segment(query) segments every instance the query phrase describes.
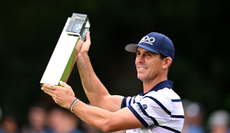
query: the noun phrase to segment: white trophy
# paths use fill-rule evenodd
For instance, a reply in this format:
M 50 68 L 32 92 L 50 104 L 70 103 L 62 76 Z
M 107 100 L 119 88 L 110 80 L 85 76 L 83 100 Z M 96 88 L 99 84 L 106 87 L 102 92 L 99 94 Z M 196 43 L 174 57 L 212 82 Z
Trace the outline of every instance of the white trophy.
M 76 59 L 74 58 L 75 52 L 75 47 L 80 38 L 83 42 L 84 41 L 87 31 L 89 31 L 90 25 L 88 18 L 86 14 L 73 13 L 72 18 L 68 17 L 68 18 L 63 29 L 55 48 L 50 59 L 42 77 L 40 84 L 42 85 L 45 83 L 55 85 L 59 85 L 59 81 L 67 82 L 67 81 L 74 66 Z

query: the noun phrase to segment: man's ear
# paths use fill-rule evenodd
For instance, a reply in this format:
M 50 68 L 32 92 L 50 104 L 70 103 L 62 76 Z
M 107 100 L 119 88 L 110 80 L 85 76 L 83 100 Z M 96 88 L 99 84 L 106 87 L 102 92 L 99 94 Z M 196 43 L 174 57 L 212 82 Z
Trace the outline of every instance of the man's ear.
M 165 69 L 169 68 L 170 64 L 171 66 L 172 60 L 170 57 L 165 57 L 163 60 L 163 64 L 162 68 Z

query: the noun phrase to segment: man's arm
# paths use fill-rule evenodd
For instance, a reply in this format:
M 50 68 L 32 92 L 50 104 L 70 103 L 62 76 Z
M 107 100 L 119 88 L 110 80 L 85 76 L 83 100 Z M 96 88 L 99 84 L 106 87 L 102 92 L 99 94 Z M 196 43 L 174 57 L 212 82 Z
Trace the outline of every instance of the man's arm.
M 135 116 L 130 110 L 128 107 L 118 110 L 120 111 L 113 112 L 93 106 L 86 105 L 86 104 L 80 101 L 77 101 L 73 108 L 73 112 L 81 119 L 85 122 L 92 126 L 93 126 L 105 132 L 110 132 L 114 131 L 132 129 L 137 128 L 144 127 L 143 125 Z
M 82 85 L 87 96 L 90 102 L 93 106 L 96 106 L 101 108 L 106 109 L 110 111 L 116 111 L 120 109 L 122 100 L 124 98 L 121 96 L 111 96 L 105 87 L 96 75 L 94 71 L 89 58 L 88 53 L 91 43 L 89 32 L 86 35 L 86 41 L 84 42 L 79 41 L 79 42 L 76 46 L 76 61 L 78 69 L 80 74 Z
M 115 112 L 113 112 L 93 106 L 88 105 L 78 100 L 73 107 L 72 110 L 78 117 L 88 124 L 97 128 L 105 132 L 109 132 L 113 131 L 130 129 L 143 127 L 143 125 L 135 116 L 129 109 L 130 108 L 126 107 Z M 48 94 L 53 98 L 56 103 L 65 108 L 70 109 L 71 103 L 76 99 L 75 96 L 74 91 L 73 93 L 72 88 L 65 83 L 64 82 L 60 82 L 61 87 L 52 85 L 44 84 L 42 88 L 43 91 Z

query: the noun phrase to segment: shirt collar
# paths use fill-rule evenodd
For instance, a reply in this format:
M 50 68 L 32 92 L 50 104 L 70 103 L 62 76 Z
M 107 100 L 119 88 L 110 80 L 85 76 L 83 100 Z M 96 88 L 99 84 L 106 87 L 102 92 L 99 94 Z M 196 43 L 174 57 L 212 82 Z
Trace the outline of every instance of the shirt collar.
M 144 95 L 152 91 L 157 91 L 162 89 L 166 87 L 172 89 L 173 85 L 173 81 L 168 80 L 164 80 L 166 81 L 163 81 L 154 86 L 151 90 L 145 93 L 141 92 L 143 93 L 140 93 L 140 95 Z

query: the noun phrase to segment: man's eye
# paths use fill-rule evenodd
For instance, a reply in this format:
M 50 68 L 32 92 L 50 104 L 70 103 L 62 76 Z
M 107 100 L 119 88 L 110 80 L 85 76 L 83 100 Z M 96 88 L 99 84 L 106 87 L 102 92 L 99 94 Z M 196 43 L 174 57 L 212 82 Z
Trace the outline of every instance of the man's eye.
M 153 55 L 149 53 L 149 54 L 146 55 L 151 56 Z

